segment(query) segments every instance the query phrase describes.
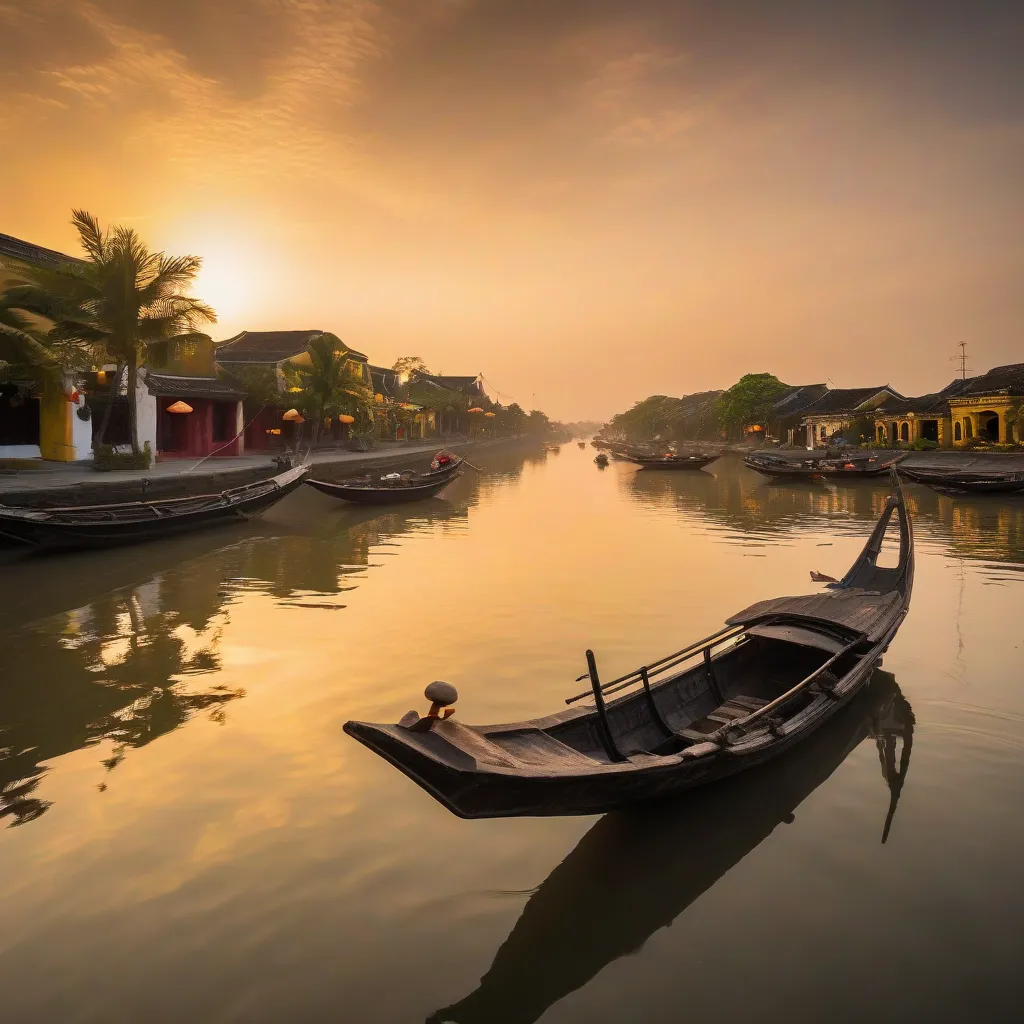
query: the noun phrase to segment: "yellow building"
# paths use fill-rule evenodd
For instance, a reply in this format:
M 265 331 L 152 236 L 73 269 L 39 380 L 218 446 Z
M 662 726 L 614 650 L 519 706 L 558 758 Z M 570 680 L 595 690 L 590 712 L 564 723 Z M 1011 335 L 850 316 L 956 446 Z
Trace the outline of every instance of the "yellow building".
M 976 438 L 1003 444 L 1024 442 L 1024 363 L 997 367 L 978 377 L 968 379 L 962 392 L 949 400 L 952 425 L 952 443 L 955 448 Z
M 0 380 L 0 458 L 41 458 L 52 461 L 74 461 L 92 457 L 92 431 L 84 392 L 73 379 L 67 378 L 43 383 L 39 380 L 16 379 Z M 55 266 L 68 263 L 77 264 L 82 261 L 4 234 L 0 234 L 0 289 L 24 281 L 17 266 Z M 40 319 L 39 326 L 45 330 L 49 323 Z

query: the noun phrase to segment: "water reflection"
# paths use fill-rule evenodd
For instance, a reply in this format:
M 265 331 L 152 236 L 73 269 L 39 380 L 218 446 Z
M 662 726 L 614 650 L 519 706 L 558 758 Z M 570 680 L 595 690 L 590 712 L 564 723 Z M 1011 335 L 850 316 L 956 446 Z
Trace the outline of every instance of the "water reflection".
M 881 840 L 887 840 L 909 764 L 914 724 L 913 712 L 890 673 L 877 671 L 868 689 L 807 742 L 772 763 L 668 804 L 602 817 L 529 899 L 522 914 L 473 994 L 429 1017 L 428 1024 L 531 1024 L 556 1002 L 585 984 L 610 962 L 639 950 L 655 931 L 668 925 L 781 824 L 793 822 L 795 809 L 834 772 L 862 741 L 871 735 L 877 743 L 890 800 Z M 902 760 L 897 768 L 895 751 L 902 744 Z
M 813 519 L 837 533 L 861 532 L 863 524 L 878 518 L 891 486 L 886 478 L 875 481 L 773 484 L 727 457 L 713 464 L 714 473 L 630 473 L 620 481 L 625 492 L 640 505 L 659 512 L 671 507 L 714 525 L 755 539 L 795 533 Z M 1024 563 L 1024 501 L 1012 496 L 943 495 L 924 486 L 905 482 L 909 506 L 917 531 L 944 544 L 952 555 L 1012 565 Z
M 24 587 L 24 598 L 5 609 L 0 637 L 7 685 L 0 689 L 0 817 L 13 827 L 36 820 L 52 806 L 41 791 L 48 761 L 81 748 L 103 745 L 101 792 L 108 786 L 105 776 L 123 762 L 128 752 L 174 730 L 200 714 L 223 724 L 228 704 L 246 695 L 244 689 L 217 682 L 221 666 L 218 648 L 233 602 L 256 589 L 291 607 L 345 608 L 338 596 L 350 591 L 400 535 L 416 530 L 459 528 L 482 492 L 517 478 L 512 472 L 466 481 L 451 500 L 436 498 L 401 510 L 347 509 L 311 491 L 294 502 L 290 514 L 308 525 L 306 533 L 278 521 L 232 531 L 229 544 L 215 531 L 176 543 L 8 565 L 4 583 L 13 593 Z M 135 578 L 148 570 L 153 573 L 137 583 L 119 586 L 81 605 L 75 600 L 105 584 Z

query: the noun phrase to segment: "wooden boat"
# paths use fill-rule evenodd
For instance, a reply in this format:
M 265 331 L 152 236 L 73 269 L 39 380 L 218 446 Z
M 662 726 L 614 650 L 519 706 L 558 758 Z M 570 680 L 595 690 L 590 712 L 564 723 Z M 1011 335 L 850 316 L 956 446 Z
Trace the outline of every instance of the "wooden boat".
M 610 963 L 637 952 L 652 935 L 672 924 L 778 828 L 793 820 L 805 800 L 827 781 L 861 743 L 875 741 L 889 804 L 881 835 L 884 843 L 909 769 L 915 723 L 913 712 L 892 675 L 879 670 L 862 693 L 803 745 L 765 768 L 680 799 L 602 817 L 530 896 L 521 915 L 473 992 L 429 1017 L 426 1024 L 533 1024 L 562 999 L 585 985 Z
M 609 459 L 608 455 L 602 452 L 597 455 L 594 460 L 595 464 L 600 468 L 606 468 L 609 464 Z
M 719 458 L 717 454 L 696 454 L 686 455 L 666 454 L 659 457 L 633 454 L 629 456 L 629 460 L 646 470 L 698 470 L 702 469 Z
M 310 470 L 307 465 L 288 469 L 270 478 L 220 492 L 180 498 L 95 505 L 54 507 L 41 509 L 0 506 L 0 536 L 41 548 L 96 548 L 161 538 L 174 534 L 252 518 L 278 502 L 302 483 Z
M 578 441 L 577 444 L 579 449 L 584 450 L 585 450 L 586 446 L 587 446 L 585 441 Z
M 1002 494 L 1024 492 L 1024 471 L 1006 471 L 953 472 L 943 469 L 900 467 L 900 473 L 911 480 L 928 486 L 943 493 Z
M 463 473 L 463 459 L 451 453 L 441 452 L 435 457 L 430 471 L 422 473 L 395 473 L 375 478 L 368 476 L 350 478 L 336 482 L 313 479 L 305 480 L 308 485 L 332 497 L 361 504 L 384 505 L 412 502 L 435 496 Z
M 590 689 L 567 699 L 569 705 L 590 696 L 594 706 L 573 708 L 542 719 L 474 728 L 449 718 L 457 695 L 450 684 L 434 682 L 425 691 L 432 704 L 425 719 L 410 711 L 396 726 L 349 721 L 344 730 L 400 769 L 453 812 L 466 818 L 524 815 L 596 814 L 685 790 L 760 765 L 804 740 L 863 688 L 908 611 L 914 572 L 913 533 L 899 481 L 894 479 L 894 490 L 862 553 L 845 576 L 820 593 L 758 602 L 729 618 L 723 630 L 602 685 L 592 651 L 586 652 Z M 895 514 L 900 536 L 898 565 L 892 568 L 876 565 L 885 533 Z
M 748 455 L 743 459 L 744 465 L 776 480 L 823 479 L 855 479 L 878 476 L 888 471 L 902 458 L 902 454 L 887 456 L 876 455 L 868 451 L 834 452 L 795 459 L 787 458 L 776 453 L 759 451 Z

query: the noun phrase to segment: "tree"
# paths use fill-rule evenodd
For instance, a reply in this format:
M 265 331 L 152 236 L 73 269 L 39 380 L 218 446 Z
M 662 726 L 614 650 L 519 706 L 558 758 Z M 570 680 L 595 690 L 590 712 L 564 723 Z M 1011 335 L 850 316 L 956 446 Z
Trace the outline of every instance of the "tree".
M 528 433 L 535 436 L 544 436 L 548 434 L 550 430 L 550 421 L 546 414 L 539 410 L 532 410 L 526 418 L 526 428 Z
M 127 368 L 132 451 L 140 452 L 136 406 L 137 373 L 150 343 L 195 335 L 200 324 L 217 320 L 210 306 L 182 293 L 200 271 L 201 259 L 194 256 L 172 257 L 148 249 L 133 229 L 122 227 L 102 230 L 97 219 L 86 211 L 74 210 L 72 220 L 87 258 L 84 262 L 50 267 L 24 265 L 17 268 L 28 283 L 7 289 L 7 301 L 16 308 L 50 319 L 53 324 L 46 337 L 55 345 L 78 345 L 90 351 L 97 362 L 111 362 Z M 112 384 L 112 395 L 118 384 L 119 373 Z
M 414 372 L 429 373 L 426 363 L 420 356 L 404 356 L 398 358 L 393 365 L 392 369 L 401 374 L 409 375 Z
M 312 443 L 316 444 L 326 417 L 344 414 L 354 415 L 358 424 L 372 416 L 373 397 L 372 388 L 360 377 L 355 377 L 349 370 L 350 359 L 343 343 L 334 334 L 322 333 L 310 339 L 305 355 L 285 365 L 285 382 L 301 389 L 301 398 L 296 399 L 308 419 L 312 420 Z
M 770 373 L 746 374 L 734 385 L 719 397 L 717 407 L 719 421 L 723 427 L 733 433 L 740 431 L 747 426 L 758 424 L 767 426 L 772 416 L 773 408 L 779 397 L 787 391 L 789 386 Z

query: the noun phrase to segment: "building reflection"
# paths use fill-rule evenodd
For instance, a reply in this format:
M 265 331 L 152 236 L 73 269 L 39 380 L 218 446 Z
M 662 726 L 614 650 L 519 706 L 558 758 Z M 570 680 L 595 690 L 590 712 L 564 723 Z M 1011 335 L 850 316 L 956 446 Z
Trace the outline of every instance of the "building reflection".
M 220 638 L 235 602 L 254 589 L 287 604 L 334 605 L 338 595 L 352 589 L 396 538 L 418 531 L 463 528 L 482 488 L 502 483 L 466 476 L 450 489 L 451 499 L 437 498 L 394 510 L 350 507 L 329 503 L 314 516 L 300 506 L 294 512 L 306 530 L 285 522 L 265 522 L 161 544 L 103 552 L 80 558 L 33 559 L 8 568 L 6 581 L 12 593 L 24 590 L 24 599 L 5 612 L 0 640 L 5 652 L 5 685 L 0 691 L 0 821 L 18 826 L 39 818 L 51 806 L 43 791 L 48 762 L 75 750 L 103 745 L 102 768 L 112 772 L 132 751 L 202 715 L 222 722 L 231 702 L 244 697 L 244 690 L 218 684 Z M 309 490 L 307 501 L 322 498 Z
M 539 1019 L 553 1004 L 584 985 L 613 960 L 637 952 L 654 932 L 667 926 L 780 825 L 792 822 L 795 809 L 827 779 L 862 741 L 873 736 L 883 751 L 883 774 L 889 790 L 889 809 L 883 829 L 883 842 L 888 837 L 909 763 L 915 717 L 891 674 L 877 670 L 869 687 L 835 718 L 797 748 L 765 766 L 670 802 L 601 818 L 529 899 L 522 914 L 474 993 L 429 1017 L 428 1024 L 529 1024 Z M 897 767 L 895 751 L 902 744 L 902 757 Z
M 813 520 L 839 533 L 862 532 L 863 524 L 878 519 L 891 486 L 886 478 L 849 484 L 788 482 L 776 485 L 744 467 L 736 460 L 726 457 L 713 464 L 714 472 L 680 473 L 638 472 L 623 478 L 622 485 L 628 495 L 639 504 L 654 508 L 672 507 L 717 526 L 759 537 L 794 534 Z M 1024 564 L 1024 501 L 1014 496 L 943 495 L 924 486 L 905 482 L 909 509 L 920 534 L 944 543 L 951 555 L 1010 564 Z

